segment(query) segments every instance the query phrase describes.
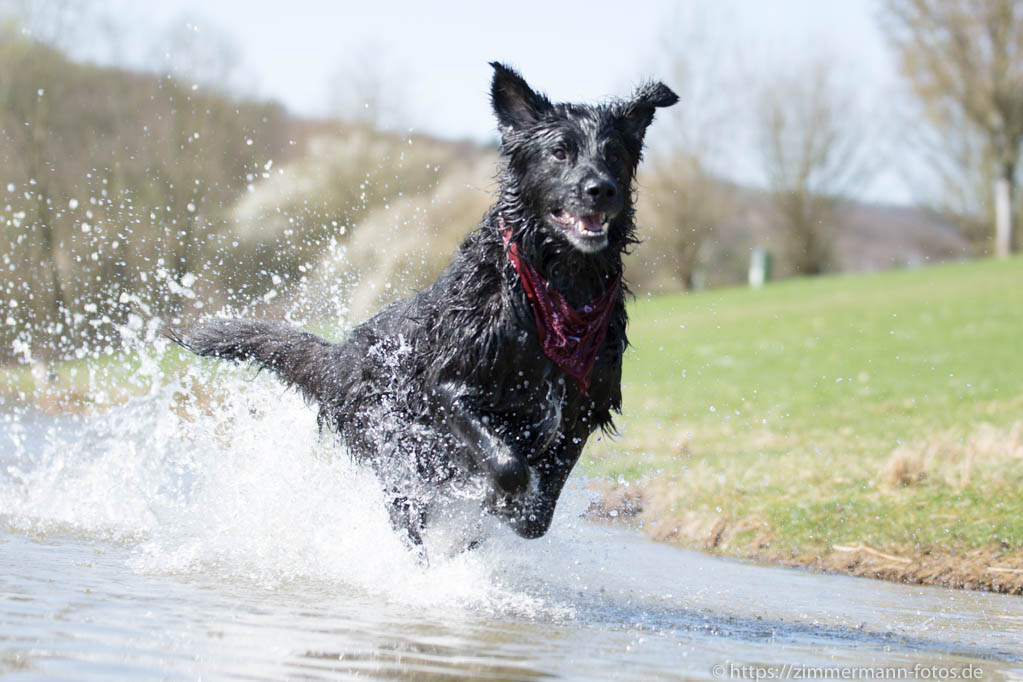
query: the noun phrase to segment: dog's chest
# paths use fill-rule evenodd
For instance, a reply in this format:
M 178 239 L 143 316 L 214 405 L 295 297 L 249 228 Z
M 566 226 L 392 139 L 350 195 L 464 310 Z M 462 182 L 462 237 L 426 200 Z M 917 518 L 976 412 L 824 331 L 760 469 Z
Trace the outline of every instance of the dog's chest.
M 564 377 L 554 376 L 552 372 L 533 376 L 521 370 L 515 383 L 509 386 L 493 407 L 501 412 L 514 441 L 534 452 L 544 452 L 564 428 L 567 385 Z
M 535 452 L 545 450 L 561 434 L 589 433 L 599 425 L 593 418 L 595 414 L 606 414 L 612 407 L 606 387 L 617 382 L 620 365 L 606 360 L 618 357 L 614 348 L 604 348 L 592 372 L 590 390 L 585 396 L 581 394 L 575 379 L 564 372 L 546 357 L 531 330 L 520 329 L 513 335 L 509 335 L 492 363 L 478 376 L 479 384 L 488 411 L 506 424 L 514 440 Z

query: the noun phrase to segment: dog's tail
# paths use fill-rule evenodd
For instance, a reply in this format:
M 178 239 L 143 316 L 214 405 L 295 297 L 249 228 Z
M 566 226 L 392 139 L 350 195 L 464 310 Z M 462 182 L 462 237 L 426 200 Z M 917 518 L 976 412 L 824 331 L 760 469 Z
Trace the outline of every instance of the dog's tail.
M 331 384 L 332 370 L 337 371 L 331 353 L 339 347 L 310 333 L 302 331 L 281 322 L 212 318 L 200 323 L 184 333 L 168 327 L 163 328 L 163 334 L 182 347 L 201 356 L 240 361 L 254 361 L 262 369 L 269 369 L 290 387 L 298 388 L 308 399 L 323 402 Z

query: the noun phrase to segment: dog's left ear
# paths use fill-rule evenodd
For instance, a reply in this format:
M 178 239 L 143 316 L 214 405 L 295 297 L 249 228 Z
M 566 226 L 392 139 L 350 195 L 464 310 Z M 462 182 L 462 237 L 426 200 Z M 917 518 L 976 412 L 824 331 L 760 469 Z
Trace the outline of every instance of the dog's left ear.
M 671 89 L 661 82 L 646 84 L 637 89 L 631 99 L 620 103 L 617 114 L 623 131 L 637 144 L 641 144 L 647 128 L 654 118 L 655 108 L 672 106 L 679 101 L 678 97 Z
M 552 105 L 547 98 L 534 92 L 522 77 L 513 69 L 495 61 L 490 64 L 494 69 L 491 93 L 492 106 L 499 123 L 502 134 L 531 127 L 540 121 L 544 114 L 550 110 Z

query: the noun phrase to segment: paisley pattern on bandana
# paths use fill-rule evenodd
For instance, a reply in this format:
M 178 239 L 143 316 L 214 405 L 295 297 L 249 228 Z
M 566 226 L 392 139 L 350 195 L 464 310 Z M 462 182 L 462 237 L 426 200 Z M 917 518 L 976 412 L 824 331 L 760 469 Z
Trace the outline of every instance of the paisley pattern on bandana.
M 605 292 L 578 309 L 572 308 L 560 291 L 553 287 L 520 255 L 518 246 L 511 238 L 511 228 L 502 231 L 509 258 L 519 276 L 533 312 L 539 342 L 545 355 L 567 374 L 576 379 L 581 394 L 586 395 L 596 357 L 606 335 L 612 313 L 617 302 L 621 279 L 620 273 Z

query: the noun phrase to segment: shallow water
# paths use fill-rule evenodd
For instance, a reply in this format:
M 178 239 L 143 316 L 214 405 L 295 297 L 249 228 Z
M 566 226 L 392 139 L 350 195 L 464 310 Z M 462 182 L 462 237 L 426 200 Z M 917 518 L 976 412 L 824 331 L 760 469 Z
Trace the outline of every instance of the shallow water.
M 314 413 L 268 378 L 228 373 L 217 378 L 208 401 L 188 399 L 192 389 L 173 384 L 98 417 L 53 417 L 9 407 L 0 420 L 0 672 L 5 679 L 331 679 L 355 677 L 427 679 L 648 679 L 863 678 L 871 672 L 893 679 L 1023 679 L 1023 601 L 1015 597 L 900 585 L 731 562 L 648 542 L 636 532 L 582 521 L 589 495 L 574 478 L 547 537 L 525 542 L 500 529 L 477 551 L 451 555 L 434 551 L 429 569 L 416 565 L 391 530 L 374 480 L 316 434 Z

